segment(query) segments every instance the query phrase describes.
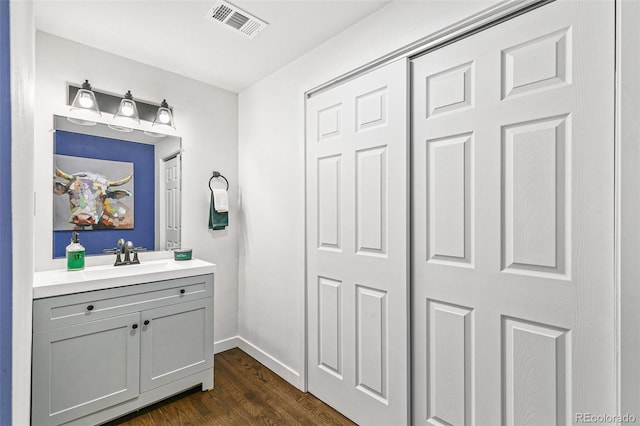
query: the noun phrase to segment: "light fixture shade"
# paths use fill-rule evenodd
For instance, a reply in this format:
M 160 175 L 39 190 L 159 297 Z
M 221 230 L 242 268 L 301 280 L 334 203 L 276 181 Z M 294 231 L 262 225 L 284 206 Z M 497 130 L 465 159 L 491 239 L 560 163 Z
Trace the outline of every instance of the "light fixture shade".
M 86 81 L 82 84 L 82 88 L 78 89 L 74 99 L 70 107 L 70 110 L 82 110 L 90 112 L 98 116 L 102 116 L 94 93 L 91 86 L 87 79 Z
M 137 123 L 140 123 L 137 107 L 135 102 L 130 91 L 128 91 L 124 96 L 120 103 L 119 107 L 117 111 L 114 115 L 114 120 L 131 120 Z
M 168 126 L 175 129 L 172 113 L 165 99 L 161 104 L 157 112 L 156 117 L 152 125 L 152 127 L 157 125 Z

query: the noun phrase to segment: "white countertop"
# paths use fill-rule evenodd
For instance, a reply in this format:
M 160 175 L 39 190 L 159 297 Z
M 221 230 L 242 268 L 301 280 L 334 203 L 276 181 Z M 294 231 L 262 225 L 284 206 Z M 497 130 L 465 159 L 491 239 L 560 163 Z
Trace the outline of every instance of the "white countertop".
M 188 261 L 176 261 L 172 259 L 146 261 L 137 265 L 116 266 L 110 265 L 92 266 L 80 271 L 54 270 L 34 272 L 33 298 L 37 299 L 76 293 L 164 280 L 207 274 L 216 273 L 216 265 L 202 260 L 196 259 Z

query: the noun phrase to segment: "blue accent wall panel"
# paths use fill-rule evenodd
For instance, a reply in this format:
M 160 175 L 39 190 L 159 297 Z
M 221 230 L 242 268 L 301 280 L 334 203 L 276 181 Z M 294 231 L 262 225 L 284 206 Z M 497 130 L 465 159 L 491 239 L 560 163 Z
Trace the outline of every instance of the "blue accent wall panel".
M 79 231 L 81 244 L 85 247 L 86 254 L 103 254 L 103 249 L 116 247 L 117 240 L 122 238 L 126 241 L 132 241 L 135 246 L 153 250 L 155 245 L 155 154 L 153 145 L 131 142 L 127 141 L 58 130 L 55 134 L 55 154 L 114 161 L 129 162 L 134 163 L 134 229 L 116 229 Z M 53 240 L 54 248 L 54 257 L 65 257 L 65 247 L 70 243 L 72 231 L 55 231 Z M 68 197 L 65 195 L 53 195 L 55 196 Z
M 12 358 L 12 259 L 11 172 L 11 127 L 10 43 L 9 20 L 9 0 L 0 0 L 0 183 L 0 241 L 0 425 L 10 425 L 12 417 L 11 408 Z

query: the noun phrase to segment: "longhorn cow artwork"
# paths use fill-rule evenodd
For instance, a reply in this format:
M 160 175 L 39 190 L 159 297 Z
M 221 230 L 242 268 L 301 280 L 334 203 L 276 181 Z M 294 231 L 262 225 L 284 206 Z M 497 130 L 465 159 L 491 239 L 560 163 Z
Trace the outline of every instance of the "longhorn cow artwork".
M 68 208 L 66 213 L 59 207 L 54 209 L 54 230 L 133 229 L 133 223 L 133 164 L 102 160 L 56 155 L 56 164 L 53 183 L 53 193 L 60 196 L 68 195 Z M 75 171 L 77 170 L 93 170 L 91 171 Z

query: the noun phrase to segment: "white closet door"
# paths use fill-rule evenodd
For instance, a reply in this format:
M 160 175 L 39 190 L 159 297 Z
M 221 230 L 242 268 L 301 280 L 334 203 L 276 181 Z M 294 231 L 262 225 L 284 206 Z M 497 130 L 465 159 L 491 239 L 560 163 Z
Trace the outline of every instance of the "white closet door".
M 408 337 L 408 175 L 407 100 L 408 66 L 406 60 L 400 60 L 314 96 L 307 101 L 307 198 L 308 310 L 308 390 L 356 422 L 369 425 L 407 424 L 408 418 Z
M 180 170 L 180 153 L 164 162 L 165 215 L 165 249 L 169 250 L 181 247 L 181 193 Z
M 413 420 L 415 424 L 448 425 L 559 425 L 580 423 L 579 413 L 615 414 L 614 299 L 614 2 L 557 1 L 416 59 L 412 65 L 412 256 Z

